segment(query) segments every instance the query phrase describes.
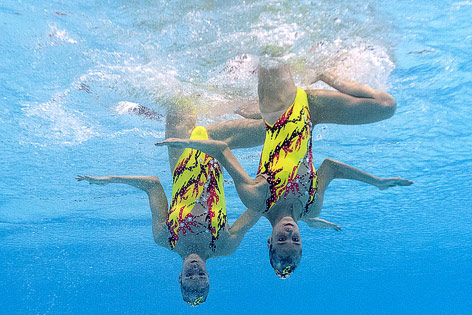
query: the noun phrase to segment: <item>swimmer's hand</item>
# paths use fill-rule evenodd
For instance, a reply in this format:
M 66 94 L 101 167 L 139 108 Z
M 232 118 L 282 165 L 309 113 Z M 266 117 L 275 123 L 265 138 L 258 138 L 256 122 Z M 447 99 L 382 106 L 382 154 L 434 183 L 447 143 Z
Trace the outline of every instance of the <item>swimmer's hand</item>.
M 387 188 L 398 186 L 409 186 L 413 184 L 413 181 L 406 179 L 405 179 L 398 177 L 391 177 L 389 178 L 380 178 L 379 177 L 378 182 L 375 186 L 382 190 L 389 189 Z
M 199 140 L 185 139 L 173 138 L 169 138 L 163 141 L 155 143 L 156 146 L 166 146 L 174 148 L 189 148 L 198 150 L 203 152 L 213 157 L 218 159 L 218 158 L 224 150 L 229 149 L 229 148 L 226 142 L 214 140 Z
M 250 102 L 240 105 L 236 110 L 235 108 L 234 113 L 239 115 L 247 119 L 262 119 L 262 116 L 259 108 L 257 100 L 256 102 Z
M 341 227 L 335 224 L 325 220 L 318 218 L 309 218 L 302 220 L 305 222 L 312 228 L 317 228 L 326 229 L 331 228 L 337 231 L 341 231 Z
M 78 175 L 75 179 L 79 181 L 83 181 L 84 180 L 89 182 L 89 184 L 91 184 L 102 185 L 102 186 L 106 185 L 110 182 L 109 180 L 109 176 L 101 177 L 95 177 L 91 175 Z
M 167 146 L 173 148 L 185 148 L 189 147 L 189 139 L 171 138 L 166 139 L 166 140 L 155 143 L 155 146 Z
M 321 80 L 322 80 L 322 75 L 319 71 L 312 69 L 308 69 L 306 70 L 305 70 L 302 76 L 302 81 L 305 85 L 309 86 Z

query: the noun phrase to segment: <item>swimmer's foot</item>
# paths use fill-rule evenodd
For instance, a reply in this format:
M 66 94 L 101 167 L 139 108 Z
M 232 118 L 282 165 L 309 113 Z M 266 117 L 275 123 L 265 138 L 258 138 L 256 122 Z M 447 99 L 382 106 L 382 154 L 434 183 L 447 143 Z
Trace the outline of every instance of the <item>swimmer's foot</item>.
M 377 186 L 380 190 L 384 190 L 391 187 L 400 186 L 409 186 L 413 184 L 413 181 L 406 179 L 405 179 L 398 177 L 392 177 L 390 178 L 379 178 L 379 182 L 374 186 Z

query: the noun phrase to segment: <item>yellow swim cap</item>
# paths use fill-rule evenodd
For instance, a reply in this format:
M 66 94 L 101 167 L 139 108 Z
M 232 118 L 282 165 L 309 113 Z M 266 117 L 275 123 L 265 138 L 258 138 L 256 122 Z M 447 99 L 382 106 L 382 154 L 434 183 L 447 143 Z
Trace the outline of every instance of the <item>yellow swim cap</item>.
M 197 298 L 193 301 L 186 301 L 190 306 L 195 307 L 203 303 L 204 301 L 204 296 L 201 296 Z
M 289 278 L 292 273 L 293 273 L 295 268 L 290 267 L 292 266 L 287 266 L 281 271 L 277 270 L 279 269 L 274 269 L 277 276 L 278 277 L 281 279 L 285 279 Z

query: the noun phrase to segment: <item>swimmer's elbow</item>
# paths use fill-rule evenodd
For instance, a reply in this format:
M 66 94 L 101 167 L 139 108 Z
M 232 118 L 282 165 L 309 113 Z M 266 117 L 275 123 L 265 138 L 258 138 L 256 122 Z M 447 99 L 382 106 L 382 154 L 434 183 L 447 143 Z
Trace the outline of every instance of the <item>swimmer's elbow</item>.
M 166 226 L 161 222 L 157 222 L 156 218 L 154 217 L 153 216 L 152 230 L 153 238 L 155 242 L 157 245 L 165 247 L 167 238 L 165 236 L 167 231 L 166 230 Z
M 143 184 L 145 189 L 143 190 L 149 190 L 160 187 L 161 185 L 159 178 L 156 176 L 147 176 L 143 177 Z
M 380 101 L 381 110 L 383 118 L 383 119 L 387 119 L 392 117 L 395 113 L 397 106 L 395 99 L 389 94 L 385 92 Z
M 156 176 L 149 176 L 148 179 L 149 184 L 152 185 L 160 185 L 160 181 L 158 177 Z

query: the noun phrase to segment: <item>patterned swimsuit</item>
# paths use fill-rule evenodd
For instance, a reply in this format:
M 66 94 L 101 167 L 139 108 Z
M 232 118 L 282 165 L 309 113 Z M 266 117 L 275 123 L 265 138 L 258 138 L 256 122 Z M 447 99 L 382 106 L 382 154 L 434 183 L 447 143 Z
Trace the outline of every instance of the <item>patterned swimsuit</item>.
M 302 217 L 308 214 L 310 205 L 314 202 L 317 189 L 317 178 L 316 171 L 313 165 L 311 133 L 312 125 L 310 118 L 310 114 L 306 92 L 298 87 L 295 101 L 278 120 L 272 126 L 266 122 L 266 137 L 262 153 L 258 172 L 258 176 L 263 176 L 269 183 L 270 191 L 266 200 L 266 214 L 281 198 L 288 199 L 295 198 L 301 202 L 303 209 L 301 216 Z
M 190 236 L 191 237 L 204 233 L 208 235 L 209 248 L 215 251 L 216 249 L 215 241 L 219 238 L 219 233 L 225 225 L 227 220 L 223 187 L 223 174 L 219 163 L 213 158 L 200 151 L 186 148 L 180 157 L 175 167 L 173 175 L 173 184 L 171 205 L 168 212 L 167 225 L 170 234 L 169 243 L 172 249 L 175 247 L 180 237 Z M 207 131 L 204 127 L 198 126 L 192 132 L 190 139 L 196 139 L 203 140 L 208 139 Z

